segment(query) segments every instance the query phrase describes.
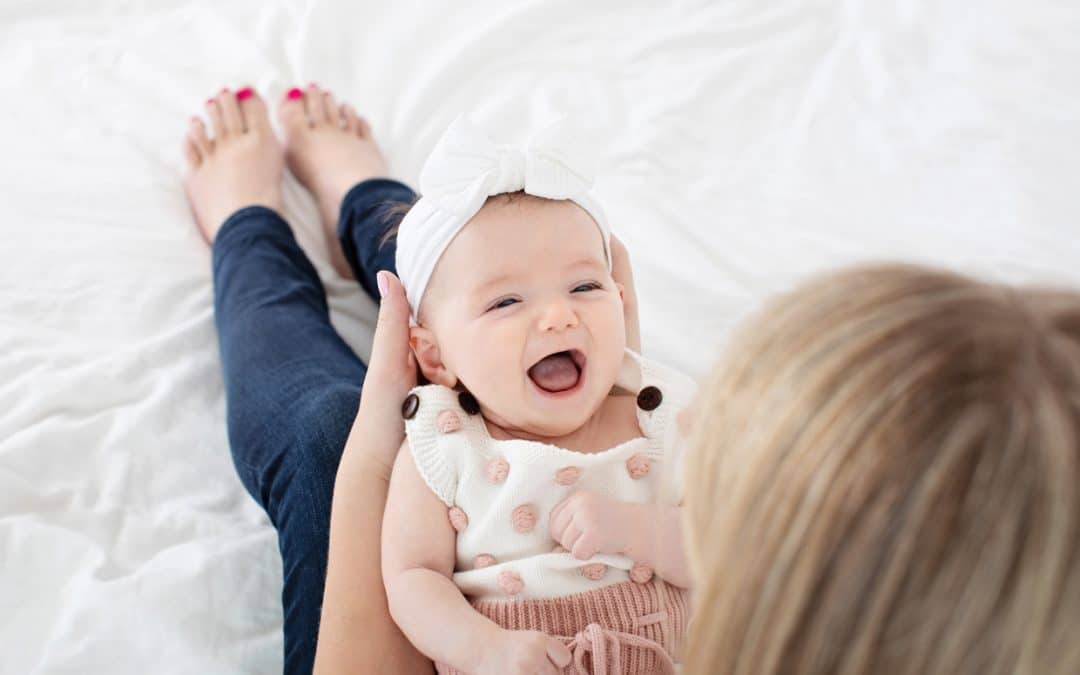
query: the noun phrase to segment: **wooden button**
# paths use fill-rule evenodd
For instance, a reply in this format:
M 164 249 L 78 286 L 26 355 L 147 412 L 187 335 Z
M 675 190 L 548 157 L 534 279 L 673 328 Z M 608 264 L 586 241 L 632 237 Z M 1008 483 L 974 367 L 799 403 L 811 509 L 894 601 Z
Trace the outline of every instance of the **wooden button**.
M 404 401 L 401 408 L 401 412 L 404 419 L 412 419 L 416 414 L 420 405 L 419 397 L 415 394 L 409 394 Z
M 459 404 L 466 413 L 470 415 L 475 415 L 480 412 L 480 408 L 479 404 L 473 395 L 467 391 L 459 393 L 458 400 Z
M 660 389 L 654 386 L 647 386 L 640 391 L 637 397 L 637 403 L 638 407 L 645 411 L 652 411 L 659 407 L 663 399 L 662 393 Z

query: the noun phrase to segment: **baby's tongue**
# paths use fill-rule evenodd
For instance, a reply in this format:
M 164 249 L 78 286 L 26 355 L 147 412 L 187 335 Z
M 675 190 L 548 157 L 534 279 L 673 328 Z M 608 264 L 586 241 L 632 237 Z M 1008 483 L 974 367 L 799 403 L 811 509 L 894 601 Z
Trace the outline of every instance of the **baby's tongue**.
M 579 372 L 577 367 L 570 355 L 566 353 L 559 353 L 546 357 L 531 368 L 528 374 L 539 387 L 545 390 L 555 392 L 572 388 L 576 384 L 579 377 Z

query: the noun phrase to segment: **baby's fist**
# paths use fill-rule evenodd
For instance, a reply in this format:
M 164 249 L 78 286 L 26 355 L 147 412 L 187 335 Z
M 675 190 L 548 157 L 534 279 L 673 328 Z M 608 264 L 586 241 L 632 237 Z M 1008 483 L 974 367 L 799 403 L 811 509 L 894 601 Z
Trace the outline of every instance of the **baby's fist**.
M 580 491 L 571 495 L 554 507 L 549 518 L 551 537 L 577 559 L 586 560 L 598 554 L 618 554 L 625 550 L 627 537 L 633 524 L 633 504 L 618 501 L 587 491 Z

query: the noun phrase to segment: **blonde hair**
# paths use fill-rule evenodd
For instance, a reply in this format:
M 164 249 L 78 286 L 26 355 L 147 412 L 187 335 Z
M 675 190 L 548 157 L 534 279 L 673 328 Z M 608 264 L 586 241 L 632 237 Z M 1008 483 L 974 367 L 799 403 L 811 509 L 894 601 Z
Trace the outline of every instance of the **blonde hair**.
M 1020 290 L 914 266 L 878 266 L 851 270 L 822 278 L 770 304 L 738 333 L 698 397 L 687 463 L 687 542 L 695 583 L 687 674 L 858 673 L 1079 673 L 1080 664 L 1080 293 Z

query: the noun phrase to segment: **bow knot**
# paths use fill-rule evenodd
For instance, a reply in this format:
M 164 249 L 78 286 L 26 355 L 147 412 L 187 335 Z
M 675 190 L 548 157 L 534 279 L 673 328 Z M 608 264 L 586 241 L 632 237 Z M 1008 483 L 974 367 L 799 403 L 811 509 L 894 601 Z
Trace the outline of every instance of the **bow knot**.
M 568 646 L 573 656 L 573 667 L 576 675 L 620 675 L 624 672 L 622 662 L 622 646 L 635 647 L 654 652 L 663 673 L 675 675 L 674 662 L 660 644 L 647 638 L 629 633 L 606 629 L 596 623 L 590 623 L 581 631 L 571 638 Z M 591 670 L 585 666 L 584 658 L 587 653 L 591 654 Z
M 497 145 L 464 117 L 459 117 L 450 126 L 433 150 L 420 175 L 421 192 L 427 198 L 433 199 L 440 207 L 455 213 L 475 213 L 489 196 L 522 190 L 529 194 L 550 199 L 570 199 L 587 193 L 593 182 L 596 150 L 585 133 L 564 120 L 551 124 L 532 137 L 523 148 Z
M 491 194 L 498 194 L 520 190 L 525 186 L 527 174 L 527 157 L 520 149 L 512 147 L 500 147 L 495 150 L 498 167 L 493 177 L 493 185 L 489 187 L 492 191 Z

